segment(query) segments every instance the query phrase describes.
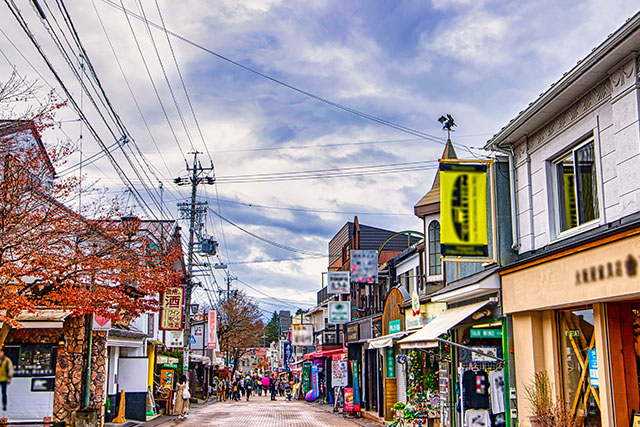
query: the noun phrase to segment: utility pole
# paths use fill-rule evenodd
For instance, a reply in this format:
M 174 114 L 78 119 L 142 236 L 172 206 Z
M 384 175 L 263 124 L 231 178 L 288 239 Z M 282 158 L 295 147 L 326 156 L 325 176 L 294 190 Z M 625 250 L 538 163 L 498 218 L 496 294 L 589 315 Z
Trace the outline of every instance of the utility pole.
M 215 179 L 212 175 L 214 169 L 212 163 L 210 167 L 203 167 L 197 158 L 200 152 L 195 151 L 188 154 L 193 154 L 193 163 L 191 167 L 187 162 L 186 170 L 191 174 L 187 177 L 179 177 L 174 179 L 174 182 L 179 185 L 191 185 L 191 194 L 190 201 L 186 203 L 179 203 L 178 206 L 183 218 L 189 220 L 189 238 L 187 260 L 187 282 L 185 291 L 183 345 L 185 354 L 184 359 L 184 364 L 188 367 L 188 355 L 191 321 L 191 298 L 194 285 L 193 278 L 194 256 L 194 250 L 196 234 L 199 235 L 204 223 L 204 217 L 206 214 L 206 202 L 197 202 L 197 191 L 198 185 L 203 184 L 211 185 L 215 183 Z

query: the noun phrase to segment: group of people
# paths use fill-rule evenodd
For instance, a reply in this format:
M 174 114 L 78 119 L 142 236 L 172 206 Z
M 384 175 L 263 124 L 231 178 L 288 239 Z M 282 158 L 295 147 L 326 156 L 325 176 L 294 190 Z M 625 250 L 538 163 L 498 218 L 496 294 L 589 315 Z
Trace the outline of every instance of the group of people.
M 284 396 L 287 389 L 291 389 L 290 383 L 280 378 L 275 374 L 259 377 L 257 374 L 245 376 L 238 375 L 232 379 L 221 379 L 217 385 L 218 401 L 225 401 L 229 399 L 239 401 L 243 396 L 248 401 L 252 394 L 259 396 L 271 395 L 271 400 L 276 400 L 277 395 Z

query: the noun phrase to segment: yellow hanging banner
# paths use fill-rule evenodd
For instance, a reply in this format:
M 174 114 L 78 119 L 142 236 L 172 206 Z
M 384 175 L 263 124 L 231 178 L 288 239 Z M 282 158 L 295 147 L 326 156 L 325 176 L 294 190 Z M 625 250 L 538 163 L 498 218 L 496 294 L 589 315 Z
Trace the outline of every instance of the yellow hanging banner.
M 487 195 L 487 165 L 483 164 L 446 162 L 440 164 L 440 178 L 441 252 L 443 256 L 488 257 Z

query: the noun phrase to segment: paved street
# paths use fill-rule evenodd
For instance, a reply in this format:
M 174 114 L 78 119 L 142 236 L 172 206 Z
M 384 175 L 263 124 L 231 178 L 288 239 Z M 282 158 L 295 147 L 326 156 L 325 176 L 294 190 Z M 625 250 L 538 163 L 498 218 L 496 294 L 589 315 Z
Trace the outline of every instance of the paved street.
M 160 425 L 163 427 L 174 426 L 196 426 L 200 427 L 211 426 L 240 427 L 315 427 L 320 426 L 343 427 L 353 427 L 365 425 L 361 420 L 357 422 L 345 419 L 341 416 L 333 414 L 309 404 L 298 401 L 287 401 L 281 398 L 274 402 L 267 397 L 253 397 L 250 402 L 243 401 L 239 402 L 225 402 L 212 404 L 192 410 L 186 420 L 171 419 Z

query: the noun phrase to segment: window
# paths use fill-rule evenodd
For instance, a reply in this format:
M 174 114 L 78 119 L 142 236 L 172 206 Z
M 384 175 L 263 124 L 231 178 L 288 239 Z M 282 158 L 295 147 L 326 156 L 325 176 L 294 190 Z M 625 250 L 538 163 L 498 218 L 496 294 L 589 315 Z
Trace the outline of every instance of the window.
M 555 164 L 559 221 L 559 230 L 562 232 L 597 219 L 599 215 L 594 142 L 592 139 L 573 150 Z
M 429 275 L 441 275 L 441 262 L 440 255 L 441 257 L 440 238 L 440 226 L 438 221 L 432 221 L 429 225 L 428 229 L 429 255 L 429 262 L 428 269 Z

